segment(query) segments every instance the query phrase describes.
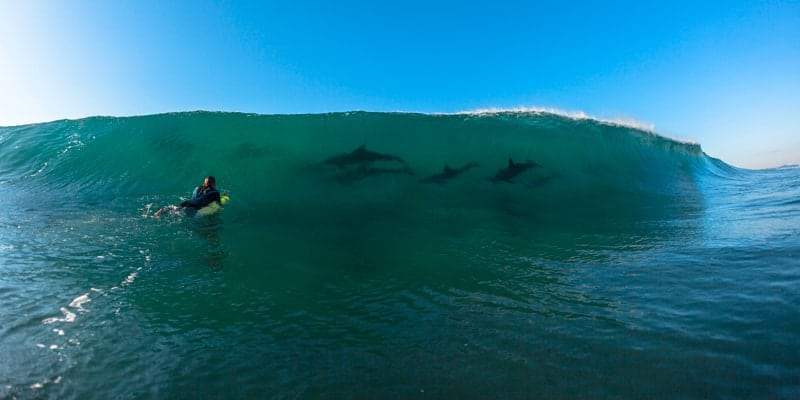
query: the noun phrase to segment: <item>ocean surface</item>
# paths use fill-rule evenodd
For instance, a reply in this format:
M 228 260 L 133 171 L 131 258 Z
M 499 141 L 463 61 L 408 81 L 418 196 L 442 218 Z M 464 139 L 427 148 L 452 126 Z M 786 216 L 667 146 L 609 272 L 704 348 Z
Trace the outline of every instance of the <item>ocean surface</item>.
M 119 118 L 101 117 L 0 128 L 0 184 L 4 197 L 0 211 L 0 399 L 244 399 L 347 398 L 393 399 L 686 398 L 800 398 L 800 169 L 744 170 L 706 155 L 698 144 L 680 142 L 634 127 L 575 116 L 529 111 L 442 115 L 361 112 L 305 115 L 264 115 L 200 112 Z M 230 192 L 231 201 L 218 213 L 204 218 L 166 214 L 154 219 L 156 209 L 185 200 L 206 175 L 215 175 L 219 188 Z

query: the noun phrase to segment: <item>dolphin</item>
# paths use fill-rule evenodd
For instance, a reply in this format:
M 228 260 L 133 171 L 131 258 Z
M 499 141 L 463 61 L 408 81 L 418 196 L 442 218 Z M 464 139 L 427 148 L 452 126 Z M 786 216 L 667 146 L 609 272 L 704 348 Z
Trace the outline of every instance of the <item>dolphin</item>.
M 431 183 L 442 184 L 454 178 L 471 169 L 479 166 L 479 164 L 475 162 L 470 162 L 459 168 L 452 169 L 449 165 L 445 165 L 442 172 L 431 176 L 420 181 L 426 183 Z
M 350 169 L 333 179 L 336 181 L 345 184 L 351 184 L 357 181 L 376 176 L 387 175 L 416 175 L 411 168 L 407 166 L 400 168 L 382 168 L 369 166 L 368 164 L 362 164 L 356 168 Z
M 549 184 L 554 181 L 558 179 L 563 179 L 562 175 L 555 173 L 548 175 L 539 177 L 531 181 L 530 183 L 526 184 L 526 187 L 533 188 L 538 188 Z
M 509 158 L 507 167 L 499 170 L 491 180 L 493 182 L 500 182 L 515 183 L 511 180 L 520 174 L 530 169 L 541 167 L 541 165 L 535 162 L 531 161 L 519 163 L 515 163 L 511 158 Z
M 405 161 L 399 157 L 393 155 L 380 153 L 372 151 L 366 149 L 366 145 L 362 145 L 355 150 L 349 153 L 344 153 L 330 158 L 324 161 L 325 164 L 331 164 L 341 168 L 354 164 L 364 164 L 379 161 L 395 161 L 405 164 Z

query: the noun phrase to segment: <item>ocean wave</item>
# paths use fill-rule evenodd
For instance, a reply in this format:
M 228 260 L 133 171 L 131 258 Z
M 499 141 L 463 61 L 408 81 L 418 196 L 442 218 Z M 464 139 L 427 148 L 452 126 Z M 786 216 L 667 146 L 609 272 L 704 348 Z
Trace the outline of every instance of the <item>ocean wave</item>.
M 420 190 L 428 183 L 435 182 L 440 190 L 460 189 L 452 195 L 514 190 L 519 198 L 565 198 L 595 194 L 608 199 L 607 193 L 663 195 L 679 195 L 681 190 L 692 190 L 698 176 L 711 175 L 724 167 L 704 154 L 699 144 L 674 140 L 656 134 L 651 127 L 629 121 L 604 121 L 582 113 L 538 108 L 489 109 L 450 114 L 390 113 L 358 112 L 297 115 L 262 115 L 214 112 L 174 113 L 135 117 L 100 117 L 0 129 L 0 181 L 12 183 L 11 188 L 22 194 L 69 190 L 78 205 L 108 201 L 124 196 L 174 196 L 176 187 L 190 187 L 204 175 L 216 175 L 221 182 L 256 204 L 277 198 L 311 201 L 322 191 L 346 198 L 356 193 L 378 199 Z M 331 166 L 326 160 L 351 153 L 352 161 Z M 358 158 L 359 147 L 369 154 L 389 155 L 384 159 Z M 471 166 L 459 174 L 453 172 L 466 165 Z M 48 203 L 50 198 L 36 199 Z

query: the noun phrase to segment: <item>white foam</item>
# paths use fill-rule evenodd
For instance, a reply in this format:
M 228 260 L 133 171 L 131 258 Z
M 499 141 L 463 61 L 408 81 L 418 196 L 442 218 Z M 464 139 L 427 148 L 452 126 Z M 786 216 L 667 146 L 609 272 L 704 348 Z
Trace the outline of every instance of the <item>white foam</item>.
M 57 333 L 60 336 L 64 336 L 65 334 L 65 332 L 63 330 L 59 329 L 53 329 L 53 332 Z
M 656 128 L 654 124 L 629 118 L 599 118 L 588 114 L 582 111 L 568 111 L 555 108 L 533 107 L 495 108 L 486 108 L 467 111 L 463 111 L 452 113 L 456 115 L 462 114 L 471 115 L 486 115 L 506 113 L 550 114 L 576 120 L 591 120 L 603 124 L 634 129 L 681 143 L 693 145 L 699 144 L 696 141 L 656 132 Z M 449 115 L 446 113 L 441 113 L 441 115 Z
M 134 282 L 138 274 L 137 272 L 133 272 L 120 284 L 123 285 L 128 285 Z
M 54 381 L 50 381 L 49 379 L 45 379 L 44 381 L 35 383 L 31 385 L 30 384 L 30 389 L 36 390 L 41 389 L 47 384 L 53 383 L 54 384 L 58 384 L 62 381 L 62 377 L 58 376 Z M 7 387 L 10 389 L 10 386 Z
M 28 176 L 30 177 L 34 177 L 42 173 L 47 168 L 48 164 L 46 161 L 37 171 L 30 175 Z
M 138 270 L 139 272 L 142 268 L 141 267 L 137 268 L 135 272 L 130 273 L 126 279 L 120 284 L 123 286 L 128 285 L 133 283 L 138 275 Z
M 48 318 L 42 321 L 45 324 L 50 324 L 56 322 L 68 322 L 70 323 L 75 321 L 76 315 L 68 310 L 67 308 L 63 307 L 59 309 L 63 313 L 64 317 L 60 318 L 54 317 Z
M 74 148 L 79 148 L 84 146 L 86 144 L 80 140 L 80 136 L 78 133 L 74 133 L 69 136 L 70 140 L 67 147 L 60 152 L 61 156 L 67 153 Z
M 593 120 L 601 123 L 637 129 L 649 132 L 655 132 L 655 124 L 643 122 L 627 118 L 623 118 L 605 119 L 592 116 L 582 111 L 568 111 L 555 108 L 527 107 L 517 107 L 515 108 L 488 108 L 458 112 L 454 114 L 465 114 L 480 115 L 506 113 L 550 114 L 568 118 L 575 120 Z
M 80 311 L 85 312 L 86 310 L 81 306 L 84 304 L 91 301 L 89 297 L 87 292 L 87 294 L 85 294 L 75 298 L 69 305 L 70 307 L 78 309 Z

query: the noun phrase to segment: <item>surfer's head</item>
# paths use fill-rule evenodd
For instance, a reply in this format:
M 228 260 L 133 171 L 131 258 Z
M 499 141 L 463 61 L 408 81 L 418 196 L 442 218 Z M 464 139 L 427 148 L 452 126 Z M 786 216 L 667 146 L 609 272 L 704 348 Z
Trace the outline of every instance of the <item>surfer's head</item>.
M 208 177 L 205 177 L 203 186 L 208 187 L 215 188 L 216 186 L 216 182 L 215 177 L 211 176 L 206 176 Z

